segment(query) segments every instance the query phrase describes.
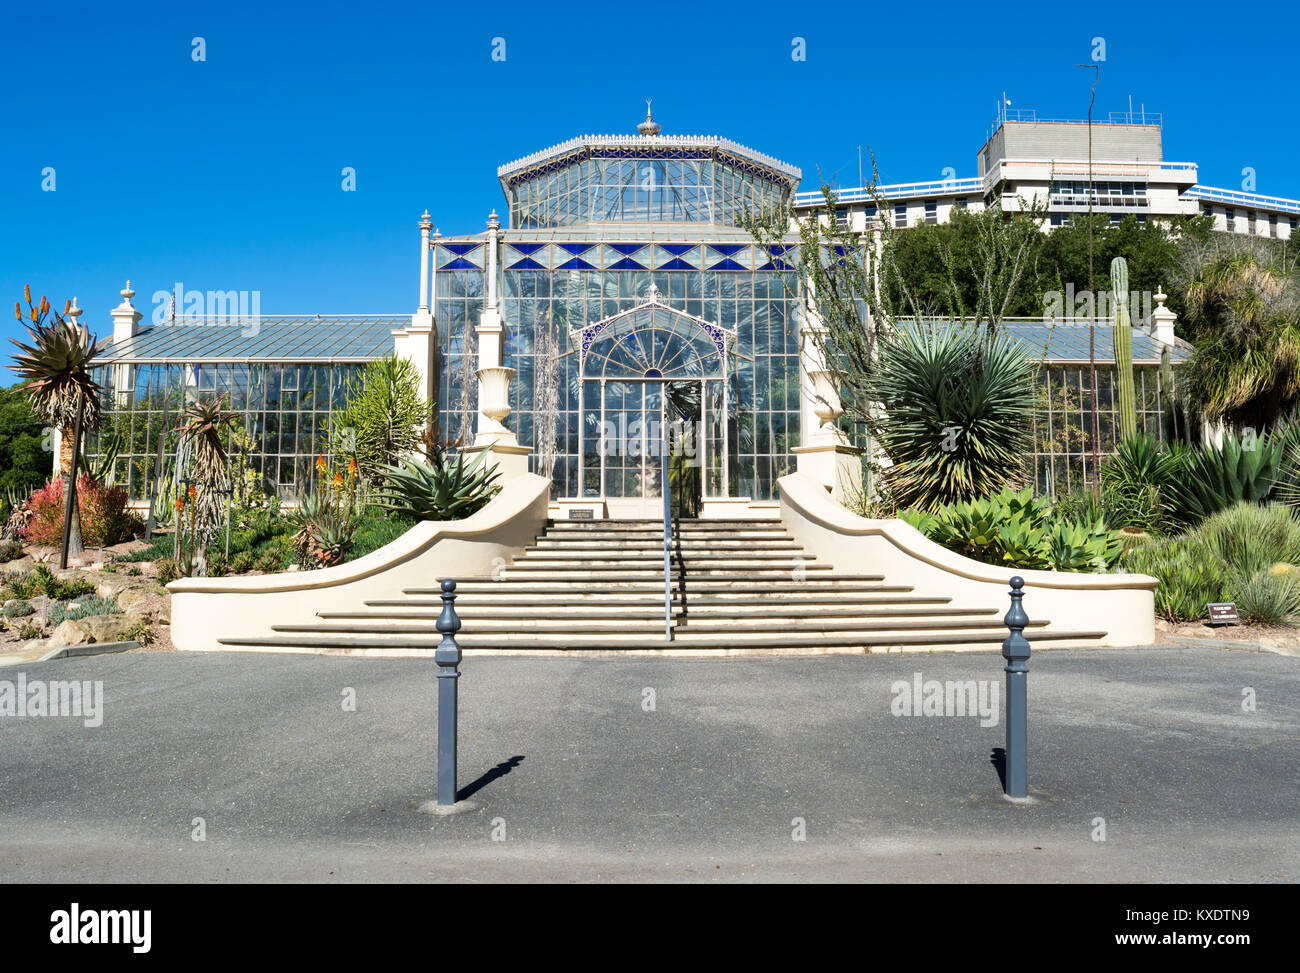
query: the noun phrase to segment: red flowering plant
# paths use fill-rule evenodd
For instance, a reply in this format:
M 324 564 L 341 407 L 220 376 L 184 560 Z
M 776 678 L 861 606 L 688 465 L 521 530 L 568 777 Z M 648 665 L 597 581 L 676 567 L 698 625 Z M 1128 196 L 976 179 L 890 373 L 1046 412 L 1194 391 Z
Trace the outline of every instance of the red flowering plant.
M 107 487 L 83 472 L 77 482 L 77 501 L 83 538 L 86 544 L 96 547 L 110 546 L 128 539 L 143 528 L 141 520 L 127 509 L 128 493 L 120 486 Z M 62 478 L 56 478 L 32 494 L 24 506 L 32 515 L 22 534 L 27 543 L 57 547 L 62 543 L 64 512 L 64 495 Z

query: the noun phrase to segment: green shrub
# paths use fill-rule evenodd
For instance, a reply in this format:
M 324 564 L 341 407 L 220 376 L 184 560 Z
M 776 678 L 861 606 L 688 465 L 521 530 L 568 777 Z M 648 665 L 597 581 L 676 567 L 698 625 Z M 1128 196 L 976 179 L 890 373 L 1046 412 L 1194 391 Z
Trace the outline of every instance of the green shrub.
M 950 503 L 932 514 L 907 511 L 902 516 L 933 541 L 974 560 L 1019 568 L 1073 571 L 1105 571 L 1114 566 L 1123 550 L 1123 535 L 1108 528 L 1103 518 L 1076 519 L 1059 515 L 1048 498 L 1035 496 L 1029 487 L 1018 492 L 1005 488 L 995 495 L 967 502 Z
M 1278 563 L 1300 563 L 1300 522 L 1289 507 L 1279 504 L 1263 505 L 1241 503 L 1208 517 L 1194 532 L 1223 563 L 1227 571 L 1243 575 L 1253 575 Z
M 232 574 L 243 574 L 253 570 L 256 558 L 252 551 L 245 550 L 232 554 L 229 567 Z
M 1158 616 L 1174 622 L 1196 621 L 1206 616 L 1208 603 L 1225 600 L 1226 580 L 1221 563 L 1205 543 L 1195 536 L 1183 535 L 1158 540 L 1129 550 L 1122 558 L 1121 565 L 1124 571 L 1152 576 L 1160 582 L 1155 592 L 1155 609 Z
M 26 601 L 17 601 L 7 606 L 4 610 L 4 615 L 11 618 L 20 617 L 24 617 L 34 614 L 35 608 Z
M 1293 565 L 1282 563 L 1249 575 L 1243 574 L 1236 575 L 1231 582 L 1232 591 L 1239 615 L 1244 621 L 1268 624 L 1286 623 L 1293 616 L 1300 612 L 1300 570 Z
M 24 552 L 23 546 L 19 542 L 11 540 L 0 541 L 0 563 L 5 563 L 14 560 L 23 556 Z
M 157 578 L 159 582 L 165 585 L 179 578 L 180 572 L 174 561 L 170 559 L 159 561 L 157 568 Z
M 368 508 L 358 520 L 353 547 L 348 556 L 348 560 L 354 560 L 374 551 L 399 538 L 414 526 L 417 521 L 395 512 L 386 512 L 379 508 Z

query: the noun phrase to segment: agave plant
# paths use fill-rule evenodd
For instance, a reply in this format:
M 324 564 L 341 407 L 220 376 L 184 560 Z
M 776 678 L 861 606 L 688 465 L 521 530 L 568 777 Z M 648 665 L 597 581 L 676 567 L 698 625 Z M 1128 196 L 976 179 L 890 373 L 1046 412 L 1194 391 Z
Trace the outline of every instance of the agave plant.
M 15 315 L 27 332 L 31 343 L 10 339 L 20 349 L 14 357 L 13 370 L 26 381 L 23 388 L 30 396 L 32 410 L 38 418 L 60 429 L 60 466 L 71 523 L 67 543 L 61 551 L 60 567 L 66 567 L 68 555 L 82 551 L 78 505 L 76 501 L 75 470 L 80 449 L 79 437 L 83 431 L 97 428 L 100 420 L 99 386 L 91 377 L 90 370 L 97 352 L 96 341 L 85 325 L 70 323 L 65 317 L 72 308 L 68 301 L 62 314 L 52 310 L 47 298 L 41 297 L 39 304 L 32 304 L 30 286 L 24 292 L 28 313 L 25 321 L 20 301 L 15 303 Z
M 968 325 L 904 325 L 881 341 L 878 368 L 867 383 L 867 395 L 883 405 L 883 412 L 872 420 L 873 434 L 893 464 L 883 474 L 890 491 L 899 504 L 934 511 L 947 502 L 973 499 L 993 492 L 1021 476 L 1032 439 L 1032 412 L 1034 407 L 1033 362 L 1003 335 Z
M 1220 447 L 1210 443 L 1185 453 L 1181 475 L 1175 482 L 1180 515 L 1186 521 L 1196 523 L 1217 512 L 1242 501 L 1257 502 L 1268 499 L 1274 488 L 1282 456 L 1283 436 L 1264 434 L 1255 437 L 1227 436 Z
M 192 460 L 189 472 L 196 488 L 195 507 L 193 514 L 194 530 L 200 544 L 205 547 L 216 535 L 225 519 L 225 495 L 229 488 L 229 479 L 223 434 L 233 418 L 224 411 L 224 397 L 201 399 L 188 403 L 185 409 L 181 438 L 189 444 Z
M 453 458 L 446 448 L 438 447 L 431 450 L 427 461 L 404 460 L 400 465 L 387 468 L 379 493 L 379 506 L 422 520 L 451 520 L 466 517 L 485 505 L 495 491 L 493 484 L 499 475 L 495 468 L 486 467 L 485 460 L 488 454 L 484 451 L 468 461 L 464 452 L 458 452 Z

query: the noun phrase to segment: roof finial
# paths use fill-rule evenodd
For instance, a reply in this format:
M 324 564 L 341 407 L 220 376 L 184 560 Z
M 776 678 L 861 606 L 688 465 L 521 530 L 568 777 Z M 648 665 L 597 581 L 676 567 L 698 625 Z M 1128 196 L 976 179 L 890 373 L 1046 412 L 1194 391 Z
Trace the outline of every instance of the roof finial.
M 654 121 L 651 114 L 651 105 L 652 99 L 646 99 L 647 109 L 646 119 L 637 126 L 638 131 L 643 135 L 657 135 L 661 130 L 661 125 Z

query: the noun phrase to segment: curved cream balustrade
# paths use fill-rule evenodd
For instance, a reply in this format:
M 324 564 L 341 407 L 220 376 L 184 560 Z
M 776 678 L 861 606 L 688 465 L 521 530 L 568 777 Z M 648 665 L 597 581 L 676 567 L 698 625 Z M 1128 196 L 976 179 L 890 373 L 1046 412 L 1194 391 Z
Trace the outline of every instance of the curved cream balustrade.
M 917 594 L 950 596 L 955 607 L 1009 607 L 1009 579 L 1017 574 L 1025 579 L 1024 607 L 1031 619 L 1049 618 L 1048 631 L 1107 631 L 1100 644 L 1119 647 L 1151 644 L 1154 638 L 1154 591 L 1158 583 L 1153 577 L 1131 574 L 1094 574 L 1010 569 L 977 562 L 943 548 L 900 519 L 872 520 L 857 516 L 832 499 L 823 487 L 805 475 L 794 473 L 779 480 L 782 522 L 797 541 L 820 561 L 834 565 L 833 574 L 881 573 L 889 584 L 914 585 Z M 1099 643 L 1065 641 L 1047 643 L 1054 647 Z M 1032 631 L 1026 633 L 1032 644 Z
M 272 624 L 311 623 L 319 610 L 361 609 L 368 598 L 396 598 L 404 587 L 436 587 L 440 578 L 488 577 L 496 566 L 509 562 L 544 529 L 551 481 L 531 473 L 511 479 L 487 505 L 466 519 L 456 521 L 422 522 L 389 544 L 354 561 L 326 569 L 250 577 L 178 579 L 167 586 L 172 595 L 171 639 L 178 650 L 229 650 L 217 639 L 274 635 Z

